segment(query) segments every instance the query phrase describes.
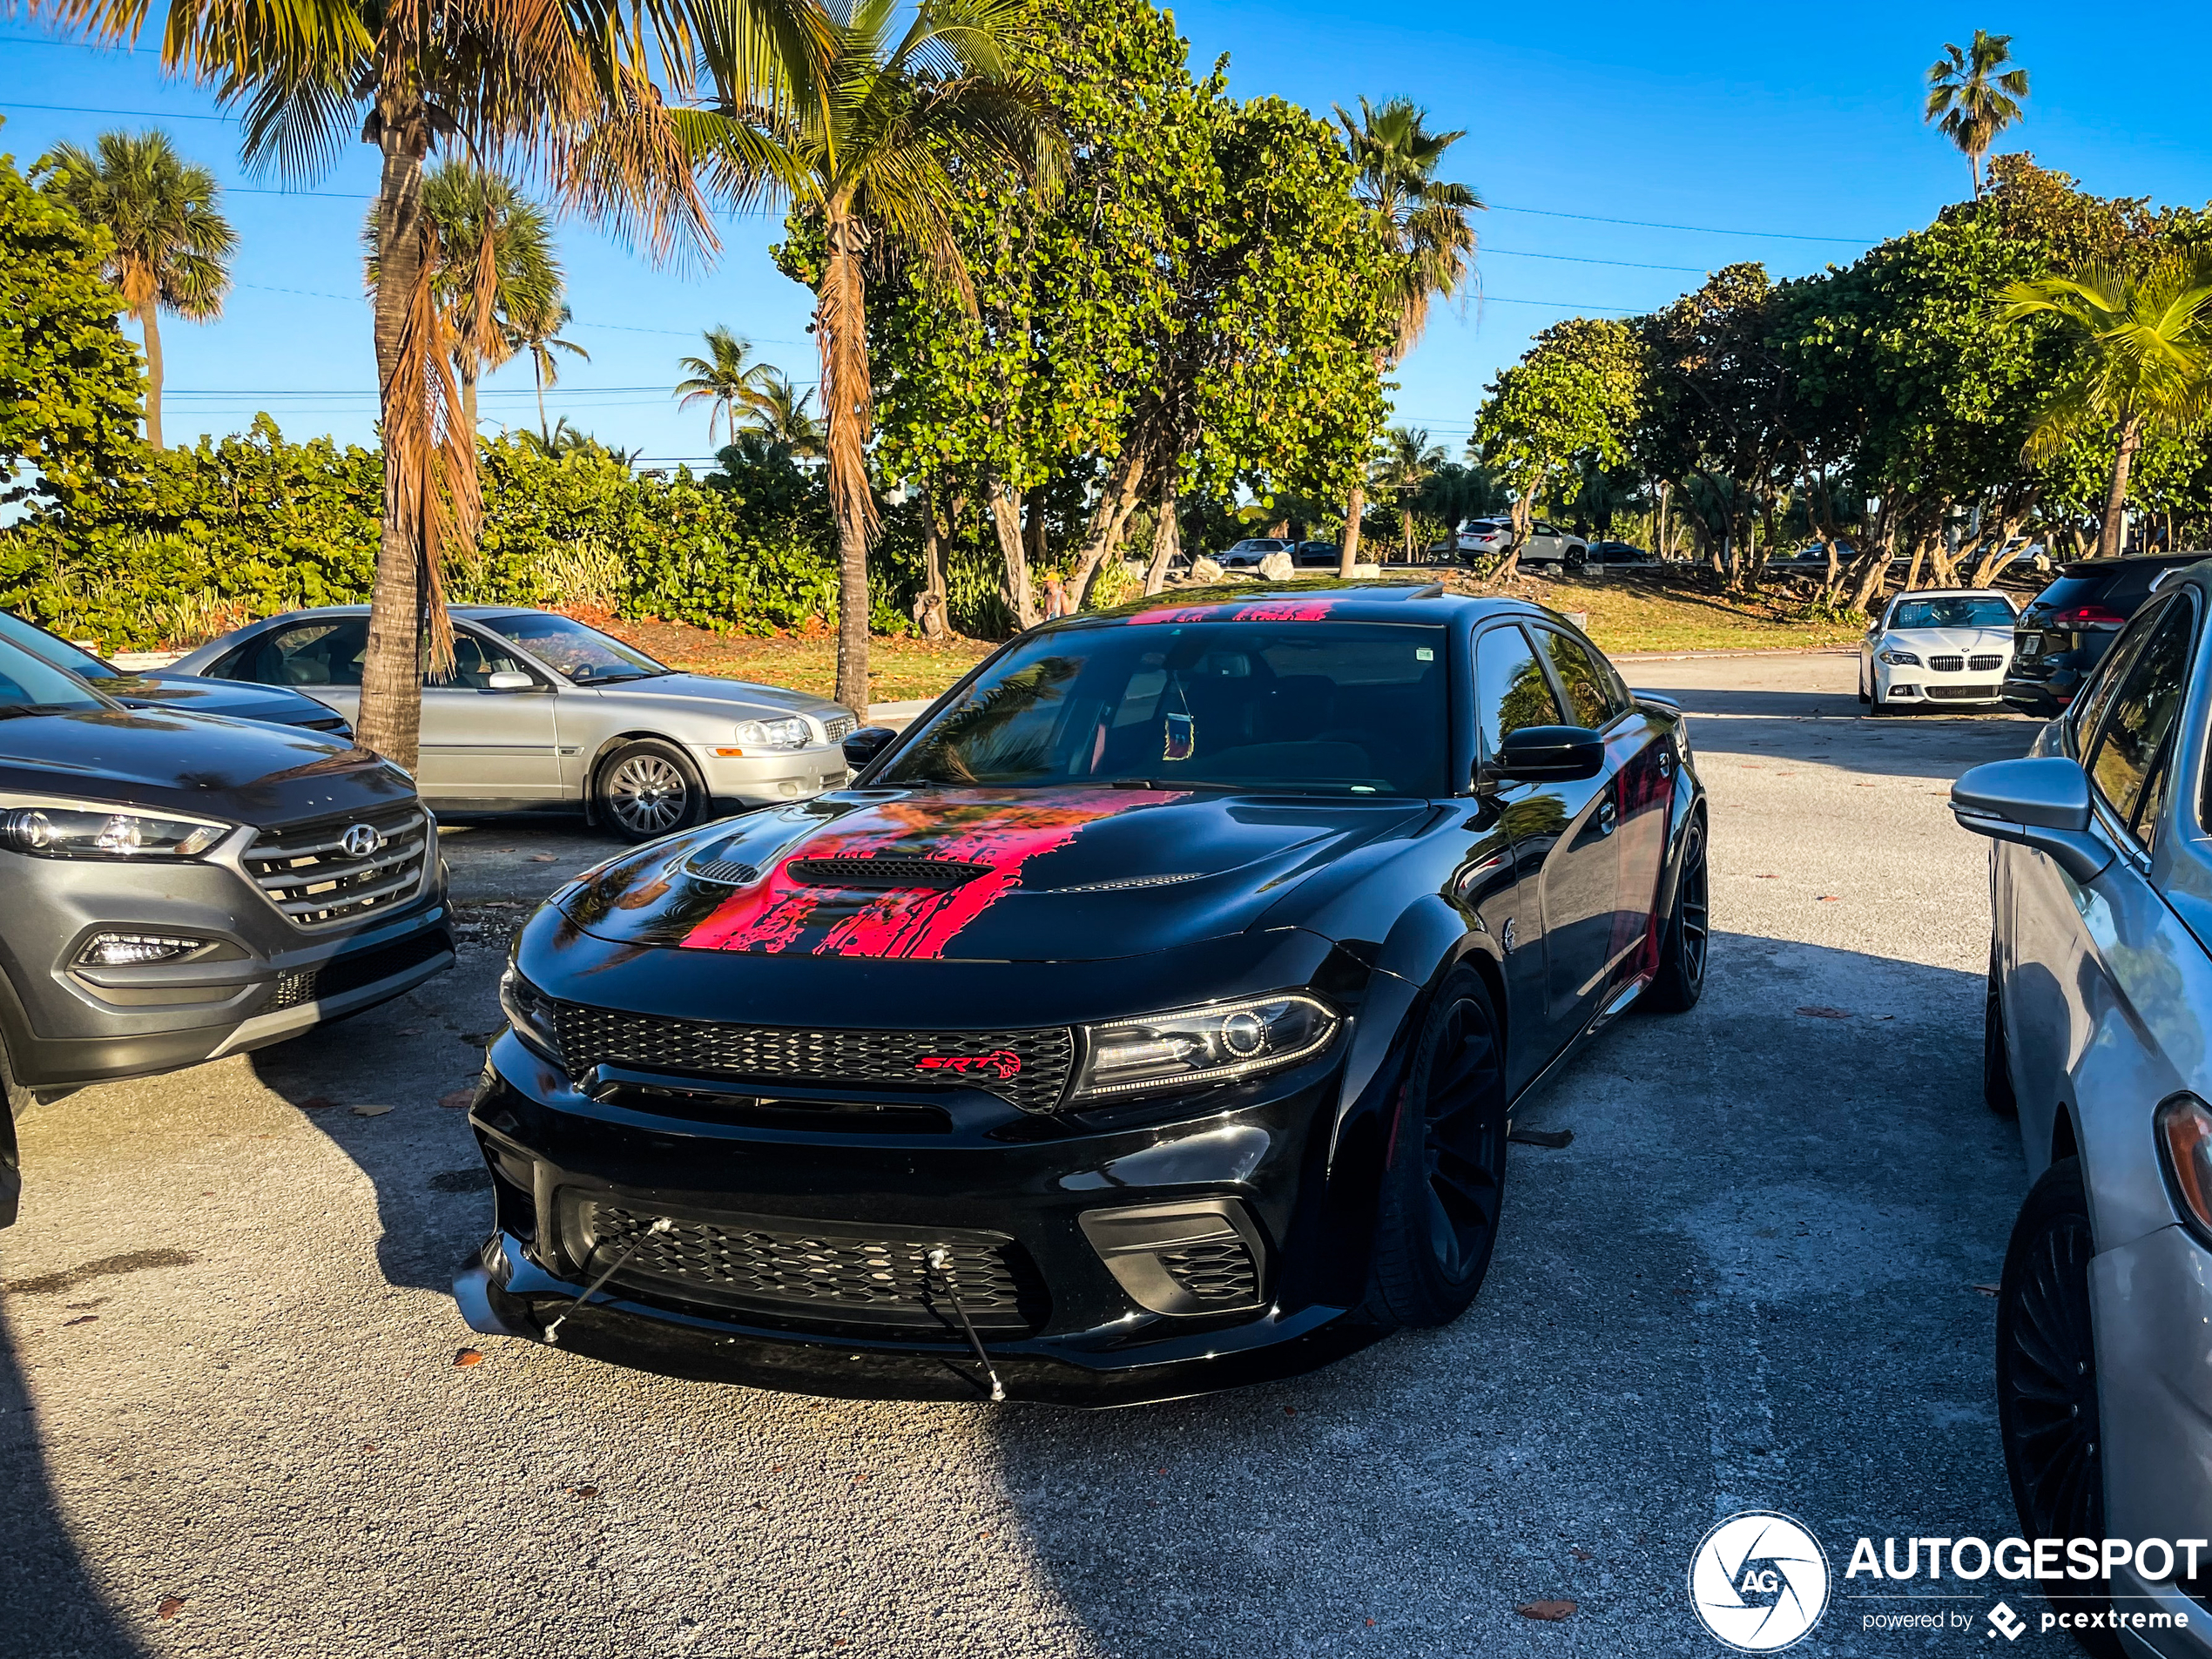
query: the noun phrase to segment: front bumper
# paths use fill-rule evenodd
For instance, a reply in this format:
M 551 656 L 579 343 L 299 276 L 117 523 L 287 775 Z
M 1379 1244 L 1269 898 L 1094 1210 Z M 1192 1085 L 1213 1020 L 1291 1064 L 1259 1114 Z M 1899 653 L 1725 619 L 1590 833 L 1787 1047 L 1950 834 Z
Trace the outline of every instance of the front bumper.
M 2001 677 L 1964 671 L 1943 672 L 1921 665 L 1886 664 L 1877 656 L 1872 661 L 1872 680 L 1875 698 L 1883 703 L 1934 706 L 1946 705 L 1994 705 L 2001 701 L 2005 683 Z
M 803 799 L 844 786 L 851 774 L 840 745 L 830 742 L 797 750 L 739 757 L 718 755 L 711 745 L 688 745 L 710 795 L 716 802 L 745 808 Z

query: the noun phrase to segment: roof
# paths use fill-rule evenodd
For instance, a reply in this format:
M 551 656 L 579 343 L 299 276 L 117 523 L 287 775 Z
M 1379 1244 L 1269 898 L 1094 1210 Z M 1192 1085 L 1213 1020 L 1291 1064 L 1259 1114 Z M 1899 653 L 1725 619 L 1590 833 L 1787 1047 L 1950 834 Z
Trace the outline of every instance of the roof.
M 1212 621 L 1246 620 L 1442 621 L 1466 614 L 1547 616 L 1543 608 L 1521 599 L 1450 592 L 1439 583 L 1379 582 L 1325 577 L 1285 583 L 1231 584 L 1181 589 L 1129 602 L 1109 610 L 1077 613 L 1049 626 L 1065 626 L 1164 620 Z
M 2212 551 L 2199 550 L 2161 554 L 2128 556 L 2114 558 L 2091 558 L 2062 562 L 2058 568 L 2059 575 L 2069 577 L 2121 571 L 2131 569 L 2162 569 L 2184 567 L 2212 558 Z
M 1991 588 L 1946 587 L 1906 590 L 1891 597 L 1893 601 L 1948 597 L 2010 597 L 2000 590 Z

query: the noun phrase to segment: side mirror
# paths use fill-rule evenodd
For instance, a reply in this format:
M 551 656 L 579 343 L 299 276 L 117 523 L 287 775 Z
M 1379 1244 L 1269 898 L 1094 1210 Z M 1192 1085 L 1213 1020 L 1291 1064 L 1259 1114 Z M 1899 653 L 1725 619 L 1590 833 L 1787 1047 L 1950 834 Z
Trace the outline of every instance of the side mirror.
M 508 692 L 529 691 L 535 688 L 538 683 L 533 676 L 526 672 L 513 671 L 503 671 L 492 672 L 486 679 L 485 689 L 494 691 Z
M 856 772 L 863 768 L 899 735 L 894 729 L 884 726 L 867 726 L 857 730 L 842 738 L 840 746 L 847 765 Z
M 1972 833 L 2028 846 L 2052 858 L 2077 883 L 2087 883 L 2112 862 L 2114 853 L 2103 840 L 2090 831 L 2091 804 L 2089 782 L 2080 764 L 2061 755 L 1993 762 L 1973 768 L 1960 777 L 1951 790 L 1950 806 L 1959 825 Z
M 1569 781 L 1593 778 L 1603 768 L 1605 754 L 1604 740 L 1592 729 L 1569 726 L 1528 726 L 1506 735 L 1487 770 L 1491 777 L 1502 781 Z

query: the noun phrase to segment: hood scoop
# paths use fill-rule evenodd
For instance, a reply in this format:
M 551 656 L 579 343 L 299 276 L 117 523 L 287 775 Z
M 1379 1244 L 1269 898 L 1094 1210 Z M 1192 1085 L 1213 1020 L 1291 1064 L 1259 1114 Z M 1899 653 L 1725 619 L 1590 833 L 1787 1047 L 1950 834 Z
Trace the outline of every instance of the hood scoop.
M 761 872 L 753 865 L 719 856 L 691 860 L 684 867 L 685 873 L 699 881 L 732 887 L 751 885 L 759 880 Z
M 785 875 L 803 886 L 839 888 L 951 890 L 992 873 L 993 867 L 983 863 L 927 858 L 880 855 L 792 859 L 783 867 Z

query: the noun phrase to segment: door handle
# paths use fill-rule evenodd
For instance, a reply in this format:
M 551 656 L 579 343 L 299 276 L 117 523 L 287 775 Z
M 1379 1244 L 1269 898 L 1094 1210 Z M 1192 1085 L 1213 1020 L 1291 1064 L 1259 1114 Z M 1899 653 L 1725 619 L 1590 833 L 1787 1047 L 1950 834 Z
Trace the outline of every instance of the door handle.
M 1617 810 L 1615 803 L 1609 795 L 1600 804 L 1595 820 L 1601 834 L 1608 836 L 1615 833 L 1618 823 Z

